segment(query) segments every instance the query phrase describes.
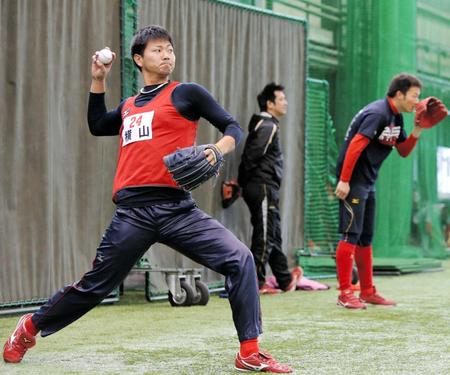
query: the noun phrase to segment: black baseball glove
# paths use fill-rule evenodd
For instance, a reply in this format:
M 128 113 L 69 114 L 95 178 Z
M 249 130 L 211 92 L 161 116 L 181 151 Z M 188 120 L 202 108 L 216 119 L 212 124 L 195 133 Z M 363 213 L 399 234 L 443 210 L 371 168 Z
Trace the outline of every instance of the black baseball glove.
M 212 144 L 203 145 L 190 147 L 179 149 L 172 153 L 163 157 L 163 161 L 173 178 L 180 187 L 187 191 L 191 191 L 193 190 L 214 176 L 217 176 L 224 162 L 223 156 L 219 149 Z M 213 151 L 215 158 L 215 163 L 212 165 L 207 159 L 207 157 L 204 151 L 208 149 Z

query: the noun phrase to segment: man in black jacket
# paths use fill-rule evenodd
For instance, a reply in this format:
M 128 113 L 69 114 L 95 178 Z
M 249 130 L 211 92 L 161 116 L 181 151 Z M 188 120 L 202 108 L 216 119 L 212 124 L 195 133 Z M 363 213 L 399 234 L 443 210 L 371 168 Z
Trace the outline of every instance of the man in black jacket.
M 288 104 L 284 92 L 284 87 L 270 82 L 257 97 L 261 113 L 252 115 L 249 125 L 249 132 L 239 168 L 238 181 L 243 190 L 243 197 L 250 210 L 253 229 L 251 249 L 255 260 L 260 290 L 260 294 L 274 294 L 283 291 L 295 291 L 297 281 L 301 274 L 301 269 L 297 266 L 291 274 L 288 269 L 287 259 L 282 250 L 282 244 L 279 205 L 279 192 L 282 180 L 283 168 L 283 158 L 279 136 L 279 119 L 286 114 Z M 267 263 L 269 263 L 280 289 L 276 289 L 267 285 L 265 281 Z

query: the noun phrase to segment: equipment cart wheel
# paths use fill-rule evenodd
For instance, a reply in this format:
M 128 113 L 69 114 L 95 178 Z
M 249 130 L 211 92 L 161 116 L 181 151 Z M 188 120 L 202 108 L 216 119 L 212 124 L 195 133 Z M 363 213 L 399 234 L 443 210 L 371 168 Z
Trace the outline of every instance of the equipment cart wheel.
M 207 305 L 209 298 L 210 294 L 209 293 L 209 289 L 207 285 L 201 281 L 197 279 L 195 282 L 196 291 L 196 295 L 192 303 L 194 305 Z
M 195 293 L 192 287 L 184 280 L 180 280 L 180 291 L 177 295 L 173 295 L 171 291 L 169 291 L 168 295 L 169 303 L 170 301 L 171 306 L 175 307 L 186 306 L 191 306 L 193 303 Z

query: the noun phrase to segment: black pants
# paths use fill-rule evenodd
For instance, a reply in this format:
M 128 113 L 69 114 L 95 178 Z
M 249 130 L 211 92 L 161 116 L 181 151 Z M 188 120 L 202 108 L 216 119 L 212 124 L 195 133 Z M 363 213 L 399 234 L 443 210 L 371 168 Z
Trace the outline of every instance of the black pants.
M 134 265 L 153 243 L 159 242 L 167 245 L 193 260 L 225 276 L 225 287 L 228 292 L 234 322 L 240 341 L 256 338 L 262 332 L 258 288 L 255 276 L 255 267 L 252 255 L 248 248 L 220 223 L 197 208 L 193 200 L 185 200 L 178 203 L 157 204 L 140 208 L 118 208 L 98 247 L 92 270 L 88 272 L 77 282 L 63 288 L 53 295 L 32 317 L 33 322 L 40 331 L 42 336 L 47 336 L 63 328 L 76 320 L 100 303 L 112 290 L 120 284 Z
M 279 209 L 279 190 L 265 184 L 248 183 L 243 189 L 243 197 L 250 210 L 253 229 L 251 248 L 255 262 L 259 284 L 260 288 L 265 282 L 266 269 L 268 262 L 280 288 L 285 289 L 291 281 L 291 275 L 288 269 L 287 258 L 282 251 L 281 225 Z
M 339 214 L 339 231 L 342 235 L 342 240 L 361 246 L 369 246 L 372 242 L 375 220 L 375 212 L 376 204 L 374 187 L 363 184 L 350 183 L 350 191 L 346 199 L 338 201 L 340 205 Z

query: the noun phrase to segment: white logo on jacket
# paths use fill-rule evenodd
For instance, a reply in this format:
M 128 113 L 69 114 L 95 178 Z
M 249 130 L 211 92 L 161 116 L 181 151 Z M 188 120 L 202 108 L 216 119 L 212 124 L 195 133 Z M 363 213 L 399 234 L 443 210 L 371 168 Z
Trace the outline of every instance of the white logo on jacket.
M 393 146 L 395 145 L 400 135 L 401 131 L 401 127 L 392 124 L 390 125 L 385 127 L 383 131 L 378 138 L 379 142 L 386 145 Z

